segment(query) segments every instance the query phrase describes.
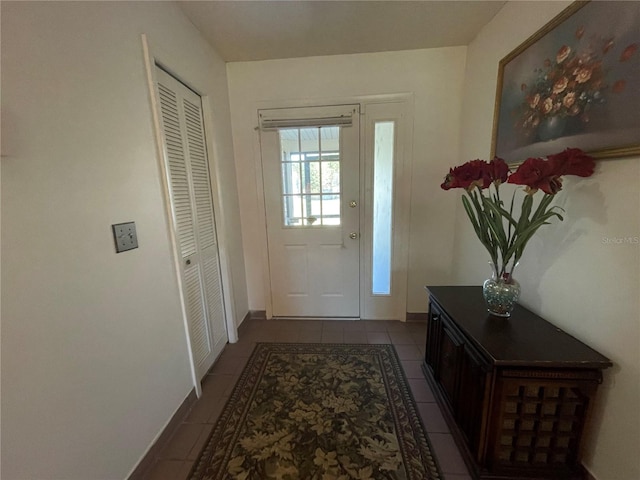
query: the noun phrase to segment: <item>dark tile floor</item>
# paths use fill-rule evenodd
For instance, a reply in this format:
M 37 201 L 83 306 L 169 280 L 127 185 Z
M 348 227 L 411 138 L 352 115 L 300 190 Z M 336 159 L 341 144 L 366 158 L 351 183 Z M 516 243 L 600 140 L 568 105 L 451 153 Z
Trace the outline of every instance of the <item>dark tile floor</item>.
M 181 480 L 185 479 L 213 427 L 254 347 L 257 342 L 357 343 L 393 343 L 399 356 L 432 445 L 439 462 L 445 480 L 470 480 L 471 478 L 421 370 L 421 360 L 424 354 L 424 342 L 426 334 L 426 325 L 422 323 L 404 323 L 396 321 L 283 320 L 245 320 L 239 330 L 239 343 L 228 344 L 203 382 L 203 395 L 196 403 L 167 446 L 160 454 L 159 460 L 144 479 L 149 480 Z

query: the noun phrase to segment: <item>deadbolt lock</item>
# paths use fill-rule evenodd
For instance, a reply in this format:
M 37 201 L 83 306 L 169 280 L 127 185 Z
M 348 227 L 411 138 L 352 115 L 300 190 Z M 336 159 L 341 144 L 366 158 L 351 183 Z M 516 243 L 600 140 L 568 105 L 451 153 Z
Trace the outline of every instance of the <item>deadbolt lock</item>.
M 357 239 L 358 237 L 358 233 L 354 232 L 351 232 L 349 235 L 350 238 L 353 239 Z

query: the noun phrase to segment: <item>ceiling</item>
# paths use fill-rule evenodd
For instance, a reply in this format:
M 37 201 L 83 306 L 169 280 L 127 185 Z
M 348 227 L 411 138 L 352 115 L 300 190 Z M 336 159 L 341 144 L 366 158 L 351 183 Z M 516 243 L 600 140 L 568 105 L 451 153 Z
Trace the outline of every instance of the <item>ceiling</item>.
M 237 1 L 179 1 L 180 7 L 209 42 L 227 62 L 388 51 L 467 45 L 472 41 L 483 26 L 487 24 L 507 1 L 408 1 L 398 0 L 322 1 L 300 0 L 278 1 Z

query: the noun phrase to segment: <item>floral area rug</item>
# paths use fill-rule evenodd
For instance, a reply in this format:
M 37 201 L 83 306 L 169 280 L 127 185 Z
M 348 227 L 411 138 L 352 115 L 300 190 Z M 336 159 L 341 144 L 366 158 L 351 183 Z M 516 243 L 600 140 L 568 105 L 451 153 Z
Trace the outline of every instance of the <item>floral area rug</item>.
M 352 479 L 437 480 L 442 478 L 393 345 L 293 344 L 258 343 L 190 475 L 191 480 L 233 479 L 246 480 L 274 479 L 287 480 L 347 480 Z

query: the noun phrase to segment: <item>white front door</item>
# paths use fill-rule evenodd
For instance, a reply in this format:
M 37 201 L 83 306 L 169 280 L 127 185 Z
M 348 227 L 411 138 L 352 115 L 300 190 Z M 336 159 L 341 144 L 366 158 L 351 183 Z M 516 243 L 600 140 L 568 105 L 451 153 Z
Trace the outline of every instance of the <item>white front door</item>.
M 156 68 L 157 91 L 163 140 L 165 167 L 171 207 L 173 230 L 179 258 L 183 299 L 186 312 L 192 353 L 198 377 L 202 378 L 210 368 L 228 340 L 219 263 L 219 256 L 206 145 L 200 96 L 160 68 Z
M 275 317 L 340 317 L 357 318 L 360 314 L 359 292 L 360 288 L 359 175 L 359 105 L 344 105 L 332 107 L 319 107 L 261 110 L 261 150 L 264 181 L 272 312 Z

